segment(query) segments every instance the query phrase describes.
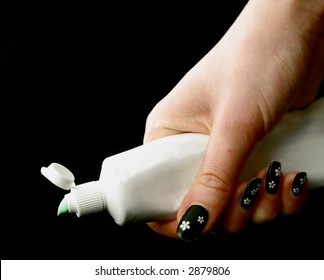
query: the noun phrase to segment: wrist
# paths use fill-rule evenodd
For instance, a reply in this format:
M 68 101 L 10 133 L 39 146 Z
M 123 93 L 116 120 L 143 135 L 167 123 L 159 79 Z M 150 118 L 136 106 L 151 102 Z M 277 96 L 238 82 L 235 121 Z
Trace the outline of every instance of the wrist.
M 311 33 L 315 35 L 319 35 L 323 34 L 324 28 L 324 0 L 288 0 L 288 4 L 292 13 L 296 17 L 300 17 L 297 23 L 300 24 L 299 28 L 304 31 Z
M 305 43 L 310 48 L 316 44 L 319 38 L 324 36 L 324 0 L 250 0 L 247 6 L 250 6 L 250 13 L 254 14 L 258 18 L 257 20 L 264 28 L 264 32 L 277 33 L 277 36 L 291 39 L 291 42 Z

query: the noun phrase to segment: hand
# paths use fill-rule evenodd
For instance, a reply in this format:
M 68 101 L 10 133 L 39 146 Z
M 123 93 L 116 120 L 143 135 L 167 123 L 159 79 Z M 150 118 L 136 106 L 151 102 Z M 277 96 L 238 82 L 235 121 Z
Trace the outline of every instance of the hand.
M 249 182 L 239 182 L 239 176 L 246 160 L 256 143 L 274 127 L 288 110 L 305 106 L 314 100 L 324 75 L 324 40 L 323 36 L 324 8 L 323 0 L 313 1 L 311 6 L 303 0 L 285 1 L 250 0 L 229 30 L 210 52 L 205 55 L 153 109 L 147 119 L 144 143 L 160 137 L 183 132 L 198 132 L 210 135 L 205 158 L 191 188 L 183 200 L 178 212 L 177 220 L 163 222 L 149 223 L 152 229 L 161 234 L 191 240 L 212 231 L 221 218 L 224 230 L 233 231 L 241 230 L 249 218 L 260 223 L 274 218 L 280 209 L 285 213 L 290 214 L 299 210 L 306 196 L 293 197 L 290 188 L 296 173 L 286 174 L 278 181 L 276 192 L 266 191 L 266 166 L 255 175 L 262 180 L 259 199 L 248 213 L 242 211 L 239 201 L 244 188 Z M 204 218 L 203 224 L 192 225 L 190 230 L 184 232 L 182 223 L 194 216 L 200 216 Z M 239 226 L 233 226 L 243 212 L 244 220 Z M 279 165 L 269 169 L 271 179 Z

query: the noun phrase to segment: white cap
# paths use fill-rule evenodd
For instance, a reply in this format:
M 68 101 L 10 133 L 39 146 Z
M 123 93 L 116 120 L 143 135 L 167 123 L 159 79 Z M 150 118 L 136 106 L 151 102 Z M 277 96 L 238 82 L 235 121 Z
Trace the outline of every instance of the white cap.
M 74 176 L 67 168 L 62 165 L 58 163 L 51 163 L 47 168 L 42 166 L 41 172 L 44 176 L 54 184 L 59 187 L 65 190 L 70 190 L 70 193 L 66 194 L 63 200 L 59 206 L 58 214 L 64 213 L 67 211 L 70 213 L 75 213 L 78 217 L 92 213 L 103 211 L 107 207 L 101 191 L 100 184 L 98 181 L 94 181 L 82 184 L 76 186 L 74 180 L 75 180 Z
M 68 206 L 69 213 L 75 213 L 78 217 L 93 213 L 102 211 L 106 208 L 106 204 L 101 192 L 100 185 L 101 184 L 97 181 L 90 182 L 78 185 L 76 188 L 72 188 L 70 193 L 66 194 L 64 198 Z
M 71 171 L 70 171 L 65 167 L 62 165 L 58 163 L 51 163 L 47 168 L 42 166 L 41 171 L 42 175 L 43 175 L 50 181 L 57 186 L 65 190 L 69 190 L 70 188 L 75 186 L 74 180 L 75 180 L 74 176 Z

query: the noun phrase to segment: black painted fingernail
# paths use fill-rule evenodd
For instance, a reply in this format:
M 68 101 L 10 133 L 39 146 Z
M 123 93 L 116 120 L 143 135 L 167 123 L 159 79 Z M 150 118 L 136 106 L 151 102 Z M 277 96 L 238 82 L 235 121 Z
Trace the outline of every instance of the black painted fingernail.
M 265 188 L 268 193 L 275 194 L 277 191 L 280 183 L 281 171 L 281 166 L 280 162 L 274 161 L 270 163 L 268 168 L 266 177 L 265 182 Z
M 201 206 L 197 205 L 193 205 L 188 208 L 188 209 L 184 215 L 178 225 L 177 231 L 177 235 L 182 239 L 186 241 L 193 241 L 197 239 L 201 234 L 207 222 L 208 216 L 208 211 L 204 208 Z
M 255 201 L 261 185 L 262 181 L 262 179 L 260 178 L 254 178 L 250 180 L 245 188 L 245 189 L 241 198 L 241 202 L 240 203 L 243 208 L 247 210 L 248 210 L 251 208 Z
M 302 191 L 304 188 L 305 184 L 307 180 L 307 173 L 305 172 L 301 172 L 297 173 L 292 184 L 291 191 L 294 196 L 299 196 Z

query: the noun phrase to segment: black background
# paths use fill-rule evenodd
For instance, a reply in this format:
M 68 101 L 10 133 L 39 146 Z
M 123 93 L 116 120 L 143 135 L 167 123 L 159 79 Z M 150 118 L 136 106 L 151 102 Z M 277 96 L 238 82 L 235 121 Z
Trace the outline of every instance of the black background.
M 2 100 L 1 104 L 3 153 L 1 193 L 2 225 L 1 259 L 314 259 L 323 258 L 323 188 L 310 191 L 308 200 L 302 212 L 292 217 L 279 216 L 274 222 L 262 225 L 250 225 L 242 233 L 231 235 L 224 234 L 210 235 L 194 244 L 157 235 L 144 224 L 119 227 L 106 212 L 80 218 L 73 215 L 56 217 L 57 207 L 65 192 L 52 184 L 40 174 L 40 168 L 54 162 L 59 162 L 67 167 L 75 174 L 77 184 L 98 179 L 103 158 L 142 144 L 146 117 L 153 107 L 181 78 L 223 35 L 248 1 L 219 1 L 214 2 L 192 1 L 121 1 L 95 0 L 91 1 L 58 1 L 39 3 L 24 1 L 1 1 L 0 17 L 1 39 L 0 51 Z

